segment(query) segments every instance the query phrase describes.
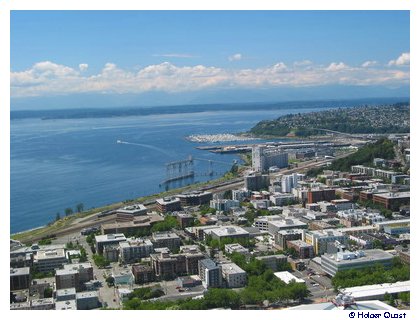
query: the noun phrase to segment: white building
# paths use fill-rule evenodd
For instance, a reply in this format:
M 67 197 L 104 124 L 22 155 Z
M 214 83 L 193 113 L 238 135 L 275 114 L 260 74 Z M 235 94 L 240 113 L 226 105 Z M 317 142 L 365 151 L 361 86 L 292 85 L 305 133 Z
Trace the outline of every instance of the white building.
M 38 251 L 34 257 L 34 264 L 39 272 L 50 272 L 61 267 L 68 262 L 67 257 L 65 253 L 65 249 L 57 249 L 53 250 L 42 250 Z
M 152 242 L 148 239 L 144 239 L 138 238 L 136 239 L 132 238 L 125 242 L 120 242 L 119 245 L 120 258 L 121 262 L 126 264 L 134 262 L 142 258 L 148 257 L 153 251 L 153 246 Z
M 262 146 L 254 146 L 252 149 L 252 166 L 255 171 L 261 172 L 265 172 L 271 167 L 275 166 L 278 168 L 284 168 L 288 166 L 288 154 L 280 148 L 269 148 Z
M 305 229 L 307 228 L 307 224 L 297 219 L 291 218 L 286 218 L 288 219 L 269 221 L 268 224 L 268 231 L 271 235 L 276 236 L 274 235 L 278 233 L 278 231 L 290 229 Z
M 274 194 L 270 196 L 270 201 L 276 206 L 282 206 L 287 203 L 295 200 L 295 196 L 289 193 L 274 193 Z
M 223 264 L 221 265 L 222 271 L 222 275 L 226 282 L 228 288 L 236 288 L 243 287 L 246 285 L 247 279 L 247 275 L 245 271 L 235 264 L 233 263 L 229 263 L 227 264 Z

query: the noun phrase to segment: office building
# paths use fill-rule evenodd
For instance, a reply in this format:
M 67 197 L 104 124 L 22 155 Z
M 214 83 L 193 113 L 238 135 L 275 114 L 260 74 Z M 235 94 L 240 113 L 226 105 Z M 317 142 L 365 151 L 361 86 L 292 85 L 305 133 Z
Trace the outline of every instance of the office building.
M 304 232 L 303 236 L 303 240 L 307 243 L 313 246 L 315 255 L 319 255 L 323 254 L 327 252 L 327 243 L 333 243 L 337 241 L 342 244 L 346 244 L 348 237 L 340 231 L 332 229 L 326 229 L 324 230 L 313 230 Z
M 163 217 L 157 214 L 148 214 L 144 216 L 123 215 L 125 216 L 118 215 L 115 221 L 110 223 L 102 224 L 101 227 L 102 234 L 119 234 L 132 235 L 142 231 L 146 231 L 150 229 L 155 223 L 163 221 L 164 219 Z
M 271 167 L 284 168 L 288 166 L 288 154 L 280 148 L 269 148 L 262 146 L 254 146 L 252 149 L 252 164 L 253 170 L 260 172 L 266 172 Z
M 136 284 L 142 284 L 155 281 L 155 275 L 154 271 L 152 267 L 147 265 L 133 265 L 132 267 L 132 271 L 135 281 Z
M 178 198 L 182 207 L 189 206 L 197 206 L 201 205 L 208 204 L 212 198 L 212 193 L 210 192 L 204 191 L 206 192 L 192 191 L 194 192 L 190 192 L 177 195 L 176 198 Z
M 65 249 L 55 249 L 50 250 L 40 250 L 35 254 L 34 259 L 34 265 L 39 272 L 51 272 L 62 267 L 62 266 L 68 262 L 65 252 Z
M 249 256 L 250 254 L 249 250 L 241 245 L 237 243 L 233 243 L 231 244 L 226 244 L 225 247 L 225 252 L 229 254 L 237 253 L 242 254 L 246 256 Z
M 222 211 L 226 212 L 233 208 L 236 208 L 240 206 L 240 202 L 238 200 L 222 199 L 216 199 L 210 201 L 210 207 L 217 210 L 218 211 Z
M 335 199 L 336 198 L 334 189 L 312 189 L 307 191 L 307 203 L 317 203 L 323 201 L 330 201 Z
M 409 205 L 410 203 L 410 192 L 389 192 L 391 193 L 386 193 L 374 194 L 371 200 L 375 203 L 383 205 L 385 208 L 393 210 L 399 210 L 399 207 L 405 205 Z
M 80 292 L 76 293 L 76 298 L 77 310 L 89 310 L 98 308 L 100 305 L 99 299 L 99 295 L 98 291 L 90 291 L 88 292 Z
M 206 229 L 204 230 L 205 238 L 209 236 L 213 239 L 220 241 L 227 238 L 234 239 L 232 238 L 246 240 L 250 238 L 249 232 L 242 228 L 238 226 L 233 225 L 229 226 L 219 227 L 211 229 Z
M 234 263 L 228 263 L 226 264 L 221 264 L 222 274 L 223 277 L 225 281 L 228 288 L 237 288 L 244 287 L 246 284 L 247 280 L 247 276 L 246 272 Z
M 325 254 L 321 256 L 321 266 L 323 271 L 331 276 L 333 276 L 339 271 L 359 269 L 370 267 L 380 264 L 389 269 L 392 265 L 393 255 L 389 253 L 382 250 L 376 249 L 372 249 L 370 250 L 352 252 L 344 251 L 340 251 L 335 254 Z
M 244 177 L 245 187 L 248 191 L 259 191 L 263 189 L 268 189 L 268 188 L 270 184 L 270 180 L 268 175 L 255 174 L 251 174 Z
M 21 268 L 10 268 L 10 291 L 29 289 L 31 281 L 30 268 L 28 267 L 23 267 Z
M 84 284 L 89 281 L 93 280 L 93 268 L 90 262 L 84 262 L 86 263 L 68 264 L 64 265 L 62 269 L 56 270 L 55 281 L 56 279 L 56 288 L 59 289 L 76 288 L 77 291 L 80 291 L 84 289 Z
M 200 260 L 198 265 L 199 269 L 199 276 L 202 281 L 205 288 L 209 288 L 220 287 L 222 286 L 222 268 L 220 265 L 216 265 L 216 264 L 213 260 L 209 259 L 203 259 L 205 260 Z
M 298 258 L 303 259 L 309 259 L 314 257 L 314 250 L 313 246 L 299 239 L 295 240 L 289 240 L 287 243 L 287 247 L 291 249 L 294 249 L 298 254 Z
M 181 201 L 179 198 L 175 197 L 164 197 L 166 198 L 157 199 L 156 202 L 157 206 L 157 210 L 161 213 L 166 213 L 176 211 L 180 211 L 181 209 Z
M 271 235 L 276 236 L 274 235 L 278 233 L 278 231 L 290 229 L 305 229 L 307 228 L 307 224 L 303 222 L 298 219 L 292 218 L 285 218 L 287 219 L 270 221 L 268 223 L 268 231 Z
M 178 222 L 182 229 L 192 226 L 194 223 L 195 218 L 190 214 L 186 213 L 177 213 L 177 215 L 176 217 Z
M 99 235 L 95 236 L 96 246 L 96 250 L 97 254 L 103 254 L 103 249 L 105 245 L 111 245 L 126 241 L 126 238 L 124 234 L 120 233 L 116 234 L 111 234 Z
M 170 249 L 171 251 L 178 250 L 180 246 L 181 242 L 181 241 L 180 237 L 173 232 L 156 232 L 152 234 L 152 241 L 154 248 L 161 248 L 165 247 Z
M 119 243 L 119 249 L 120 261 L 125 264 L 132 263 L 136 262 L 142 258 L 148 257 L 153 251 L 153 246 L 152 242 L 148 239 L 135 238 L 131 238 L 126 241 Z
M 260 230 L 261 231 L 268 231 L 269 223 L 269 222 L 274 221 L 283 221 L 284 219 L 284 217 L 279 215 L 272 215 L 270 216 L 261 216 L 259 217 L 254 219 L 254 226 Z
M 302 238 L 303 230 L 301 229 L 287 229 L 285 230 L 281 230 L 277 232 L 274 236 L 275 243 L 279 248 L 279 249 L 283 250 L 288 248 L 287 242 L 293 240 L 301 240 Z
M 128 206 L 116 210 L 116 214 L 125 214 L 135 216 L 142 216 L 147 214 L 148 209 L 142 204 L 136 204 Z

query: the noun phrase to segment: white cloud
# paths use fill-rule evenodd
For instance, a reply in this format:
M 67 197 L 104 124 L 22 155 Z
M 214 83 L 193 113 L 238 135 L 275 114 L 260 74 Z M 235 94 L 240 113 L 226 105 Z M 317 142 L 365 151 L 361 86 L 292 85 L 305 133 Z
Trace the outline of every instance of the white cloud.
M 193 66 L 179 66 L 166 62 L 141 68 L 136 67 L 131 70 L 120 69 L 115 63 L 106 63 L 99 73 L 92 75 L 85 75 L 80 64 L 78 70 L 62 65 L 46 61 L 35 64 L 27 70 L 15 72 L 11 72 L 11 97 L 42 96 L 61 94 L 81 93 L 85 92 L 140 93 L 155 90 L 170 92 L 197 91 L 205 88 L 224 87 L 252 88 L 289 86 L 290 87 L 319 86 L 335 84 L 368 86 L 373 85 L 386 85 L 392 86 L 408 84 L 410 75 L 409 70 L 394 69 L 390 67 L 382 68 L 351 67 L 342 62 L 338 63 L 333 62 L 328 67 L 313 64 L 309 67 L 299 67 L 289 68 L 283 61 L 266 67 L 242 69 L 225 69 L 212 66 L 197 65 Z
M 388 64 L 390 66 L 406 66 L 410 65 L 410 53 L 403 53 L 395 60 L 390 60 Z
M 235 54 L 228 57 L 229 61 L 238 61 L 242 59 L 242 57 L 243 59 L 242 54 L 238 53 Z
M 297 61 L 292 64 L 296 67 L 308 66 L 312 64 L 312 61 L 308 60 L 303 60 L 301 61 Z
M 80 63 L 82 64 L 79 64 L 79 70 L 83 72 L 84 71 L 88 69 L 88 64 L 84 63 Z
M 378 65 L 378 62 L 374 60 L 373 61 L 367 60 L 369 61 L 365 61 L 361 66 L 364 68 L 367 68 L 372 67 Z
M 350 68 L 347 65 L 342 62 L 337 63 L 333 62 L 326 68 L 326 71 L 330 71 L 334 72 L 344 70 Z
M 174 53 L 166 53 L 164 54 L 153 54 L 152 56 L 157 57 L 161 57 L 178 58 L 193 58 L 198 57 L 190 54 Z

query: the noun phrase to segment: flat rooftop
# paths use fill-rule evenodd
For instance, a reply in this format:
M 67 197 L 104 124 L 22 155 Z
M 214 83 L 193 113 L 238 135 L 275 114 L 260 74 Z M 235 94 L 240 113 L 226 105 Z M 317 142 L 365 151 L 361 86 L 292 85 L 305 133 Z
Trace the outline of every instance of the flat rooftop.
M 359 286 L 355 287 L 347 288 L 341 290 L 343 294 L 351 294 L 355 299 L 360 298 L 365 298 L 372 297 L 380 295 L 387 293 L 392 294 L 396 294 L 400 292 L 410 292 L 410 281 L 400 281 L 402 282 L 390 283 L 386 283 L 373 285 Z
M 179 239 L 179 237 L 176 233 L 172 232 L 157 232 L 152 234 L 152 238 L 155 240 L 168 239 Z
M 64 258 L 66 257 L 65 253 L 65 249 L 55 249 L 53 250 L 49 250 L 43 251 L 45 250 L 38 251 L 34 259 L 35 260 L 46 260 L 51 259 Z
M 29 275 L 30 273 L 30 268 L 28 267 L 24 267 L 20 268 L 10 268 L 10 276 L 22 276 Z
M 275 272 L 274 275 L 281 280 L 287 284 L 294 280 L 295 282 L 300 283 L 305 283 L 305 281 L 294 276 L 294 275 L 287 271 L 283 271 L 281 272 Z
M 236 226 L 228 226 L 224 227 L 220 227 L 215 229 L 211 229 L 210 232 L 215 234 L 217 236 L 221 237 L 225 236 L 240 235 L 249 235 L 249 232 L 240 227 Z
M 179 202 L 180 202 L 180 199 L 176 197 L 174 198 L 161 198 L 156 200 L 157 203 L 161 205 L 165 205 L 172 204 Z
M 297 219 L 289 218 L 282 220 L 269 221 L 269 224 L 274 225 L 275 227 L 284 228 L 282 227 L 300 226 L 306 226 L 307 224 Z
M 247 273 L 237 265 L 234 263 L 228 263 L 226 264 L 221 264 L 222 270 L 223 273 L 228 274 Z
M 126 241 L 126 238 L 124 234 L 120 233 L 118 234 L 113 234 L 99 235 L 95 236 L 96 243 L 97 242 L 109 242 L 122 241 Z
M 394 256 L 391 254 L 385 251 L 378 249 L 371 249 L 369 250 L 363 250 L 364 254 L 364 256 L 357 257 L 352 259 L 344 259 L 338 258 L 337 260 L 337 254 L 323 254 L 322 258 L 330 261 L 336 264 L 344 265 L 348 265 L 356 263 L 360 263 L 376 261 L 388 260 L 392 260 Z

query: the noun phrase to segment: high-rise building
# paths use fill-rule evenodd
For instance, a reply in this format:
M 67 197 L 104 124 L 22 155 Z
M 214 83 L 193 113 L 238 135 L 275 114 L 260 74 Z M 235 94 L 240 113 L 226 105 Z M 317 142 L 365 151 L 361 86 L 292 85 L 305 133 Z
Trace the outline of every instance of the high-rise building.
M 209 259 L 199 260 L 199 276 L 203 282 L 204 287 L 207 288 L 217 287 L 221 287 L 222 283 L 222 269 L 220 265 L 216 265 L 216 264 L 213 260 Z
M 252 149 L 252 165 L 253 169 L 259 172 L 266 172 L 270 167 L 274 167 L 283 168 L 288 166 L 288 154 L 280 148 L 269 148 L 262 146 L 254 146 Z

